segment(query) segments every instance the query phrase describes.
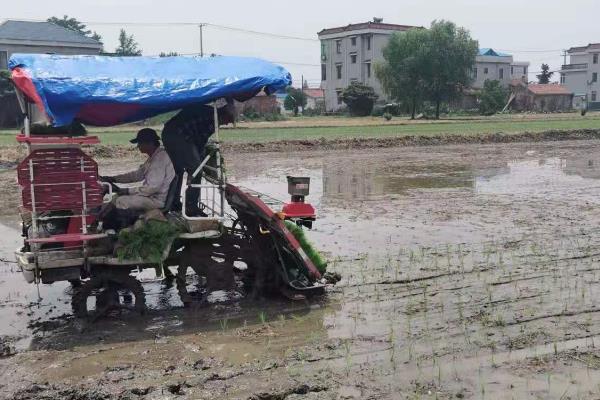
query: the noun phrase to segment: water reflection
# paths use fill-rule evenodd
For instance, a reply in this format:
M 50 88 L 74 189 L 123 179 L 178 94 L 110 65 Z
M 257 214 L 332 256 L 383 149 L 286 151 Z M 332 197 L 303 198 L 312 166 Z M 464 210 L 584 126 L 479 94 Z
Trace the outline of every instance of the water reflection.
M 568 175 L 578 175 L 584 178 L 595 179 L 600 179 L 600 163 L 597 163 L 590 159 L 580 158 L 568 158 L 565 159 L 563 171 Z
M 596 166 L 593 160 L 586 159 L 553 157 L 537 159 L 513 161 L 507 163 L 507 168 L 498 174 L 478 174 L 475 183 L 475 189 L 478 194 L 497 194 L 536 197 L 541 196 L 545 198 L 564 198 L 569 196 L 569 192 L 580 191 L 584 196 L 587 190 L 598 186 L 595 180 L 600 179 L 600 168 Z
M 600 164 L 585 158 L 566 158 L 550 157 L 506 162 L 500 165 L 488 165 L 484 162 L 479 165 L 473 164 L 446 165 L 440 164 L 404 165 L 398 162 L 381 160 L 378 164 L 374 162 L 356 166 L 349 158 L 346 163 L 324 163 L 322 171 L 323 191 L 322 196 L 323 202 L 339 200 L 367 200 L 388 195 L 407 195 L 412 190 L 443 189 L 470 189 L 479 194 L 528 194 L 535 195 L 549 192 L 559 186 L 565 185 L 574 188 L 584 188 L 590 184 L 589 179 L 600 179 Z M 318 176 L 319 171 L 313 171 L 313 175 Z
M 322 171 L 323 177 L 323 200 L 331 199 L 358 200 L 368 200 L 375 197 L 390 195 L 403 195 L 414 189 L 449 189 L 472 188 L 475 180 L 472 168 L 468 165 L 446 165 L 442 164 L 406 165 L 395 163 L 390 164 L 382 160 L 382 163 L 363 165 L 357 168 L 353 163 L 343 164 L 325 164 Z
M 412 165 L 399 165 L 371 164 L 355 169 L 352 164 L 325 164 L 322 171 L 323 187 L 323 201 L 332 200 L 365 200 L 388 195 L 407 195 L 411 190 L 428 189 L 470 189 L 479 194 L 528 194 L 533 195 L 546 194 L 560 186 L 568 186 L 575 189 L 588 187 L 590 179 L 600 179 L 600 165 L 592 160 L 583 158 L 562 158 L 553 157 L 535 159 L 512 161 L 499 165 L 458 165 L 426 164 L 418 166 Z

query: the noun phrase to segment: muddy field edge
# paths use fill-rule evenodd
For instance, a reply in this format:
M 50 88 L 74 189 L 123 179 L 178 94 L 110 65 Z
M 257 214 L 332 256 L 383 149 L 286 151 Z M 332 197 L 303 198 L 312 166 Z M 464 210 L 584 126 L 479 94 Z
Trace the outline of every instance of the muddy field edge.
M 464 144 L 486 144 L 554 141 L 583 140 L 591 140 L 600 139 L 600 128 L 598 129 L 552 130 L 537 132 L 507 133 L 463 134 L 412 135 L 408 136 L 377 138 L 373 137 L 329 139 L 325 138 L 315 139 L 302 139 L 259 142 L 226 142 L 222 143 L 223 150 L 227 153 L 300 151 L 319 150 L 335 150 L 381 148 L 420 146 L 430 146 Z M 112 158 L 131 155 L 137 152 L 135 148 L 123 145 L 96 145 L 88 149 L 94 157 Z M 9 164 L 17 162 L 24 156 L 24 151 L 16 142 L 15 145 L 6 145 L 0 146 L 0 161 Z

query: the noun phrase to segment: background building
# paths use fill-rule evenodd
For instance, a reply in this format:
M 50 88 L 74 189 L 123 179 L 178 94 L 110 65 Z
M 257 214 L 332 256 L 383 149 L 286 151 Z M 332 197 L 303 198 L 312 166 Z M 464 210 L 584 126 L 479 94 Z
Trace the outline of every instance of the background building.
M 592 110 L 600 110 L 600 84 L 599 80 L 600 70 L 600 64 L 599 60 L 600 54 L 600 43 L 596 43 L 580 47 L 573 47 L 567 51 L 570 58 L 569 64 L 563 65 L 560 72 L 561 76 L 561 83 L 565 85 L 570 91 L 574 93 L 574 107 L 580 108 L 587 102 L 588 108 Z
M 13 53 L 60 54 L 99 54 L 102 50 L 102 43 L 93 39 L 51 23 L 47 22 L 36 22 L 8 20 L 0 24 L 0 69 L 7 69 L 8 60 Z
M 357 81 L 373 87 L 381 100 L 386 100 L 380 84 L 374 75 L 374 63 L 383 62 L 382 50 L 387 43 L 391 35 L 396 32 L 402 32 L 414 27 L 412 26 L 383 23 L 382 19 L 376 18 L 372 21 L 364 23 L 352 24 L 342 27 L 325 29 L 318 33 L 321 44 L 321 86 L 324 90 L 326 111 L 335 111 L 343 106 L 340 95 L 343 90 L 353 81 Z
M 303 91 L 307 98 L 307 103 L 306 108 L 308 109 L 319 110 L 324 109 L 324 90 L 319 88 L 304 88 Z
M 276 114 L 280 113 L 280 107 L 277 98 L 274 94 L 268 95 L 263 92 L 260 92 L 254 97 L 243 102 L 235 101 L 235 108 L 238 115 L 242 114 L 251 113 L 255 113 L 260 115 L 271 114 Z
M 512 109 L 518 111 L 551 112 L 564 111 L 568 111 L 572 108 L 573 94 L 568 88 L 563 85 L 557 84 L 528 84 L 515 79 L 511 85 L 511 90 L 514 97 L 511 104 Z
M 98 54 L 102 51 L 102 43 L 90 38 L 48 22 L 37 22 L 8 20 L 0 24 L 0 69 L 8 69 L 8 61 L 13 53 L 62 54 L 87 54 L 91 55 Z M 21 122 L 20 109 L 16 97 L 12 92 L 4 95 L 0 95 L 0 127 L 10 128 L 18 126 Z
M 529 62 L 515 62 L 512 55 L 498 52 L 490 48 L 481 48 L 476 58 L 476 62 L 473 71 L 473 76 L 474 80 L 471 86 L 475 89 L 482 89 L 486 80 L 498 80 L 504 87 L 508 87 L 512 81 L 516 79 L 524 82 L 528 82 L 528 76 Z

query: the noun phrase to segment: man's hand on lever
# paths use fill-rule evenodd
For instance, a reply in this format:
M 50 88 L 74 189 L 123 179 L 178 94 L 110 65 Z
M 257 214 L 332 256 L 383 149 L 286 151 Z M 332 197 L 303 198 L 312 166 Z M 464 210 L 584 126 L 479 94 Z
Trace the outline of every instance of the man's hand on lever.
M 109 183 L 112 188 L 112 192 L 122 196 L 130 194 L 129 193 L 129 189 L 127 188 L 122 188 L 116 185 L 115 183 L 115 179 L 114 177 L 106 176 L 99 176 L 99 180 L 102 182 Z

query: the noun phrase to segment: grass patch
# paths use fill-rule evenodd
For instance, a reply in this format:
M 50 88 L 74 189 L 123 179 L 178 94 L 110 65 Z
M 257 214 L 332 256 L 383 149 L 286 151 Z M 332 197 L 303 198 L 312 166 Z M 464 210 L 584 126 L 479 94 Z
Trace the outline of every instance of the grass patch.
M 551 130 L 565 130 L 600 129 L 600 119 L 583 119 L 578 120 L 494 121 L 472 121 L 450 122 L 420 123 L 400 125 L 350 126 L 291 128 L 274 128 L 222 129 L 221 134 L 221 139 L 226 142 L 264 142 L 285 140 L 334 139 L 357 138 L 384 138 L 410 136 L 423 136 L 454 135 L 471 136 L 481 134 L 503 133 L 508 135 L 526 132 L 541 132 Z
M 600 118 L 595 116 L 589 117 L 574 117 L 570 116 L 563 119 L 554 118 L 525 120 L 506 119 L 450 120 L 418 122 L 409 122 L 402 124 L 359 125 L 362 120 L 356 120 L 356 126 L 350 121 L 340 119 L 339 125 L 327 126 L 286 127 L 284 122 L 279 126 L 275 123 L 269 127 L 235 128 L 225 128 L 220 131 L 220 139 L 224 142 L 265 142 L 287 140 L 304 140 L 358 138 L 384 138 L 410 136 L 458 135 L 467 136 L 482 134 L 502 133 L 507 135 L 528 132 L 540 132 L 554 130 L 600 129 Z M 99 136 L 103 144 L 132 146 L 129 141 L 141 127 L 129 125 L 113 128 L 89 128 L 89 134 Z M 0 134 L 0 145 L 7 145 L 16 144 L 14 137 L 18 130 L 2 130 Z M 160 125 L 156 129 L 160 132 Z
M 294 236 L 298 241 L 302 248 L 309 258 L 319 271 L 322 274 L 326 273 L 327 263 L 316 249 L 312 245 L 308 239 L 307 239 L 304 231 L 294 223 L 289 221 L 285 222 L 286 227 Z

